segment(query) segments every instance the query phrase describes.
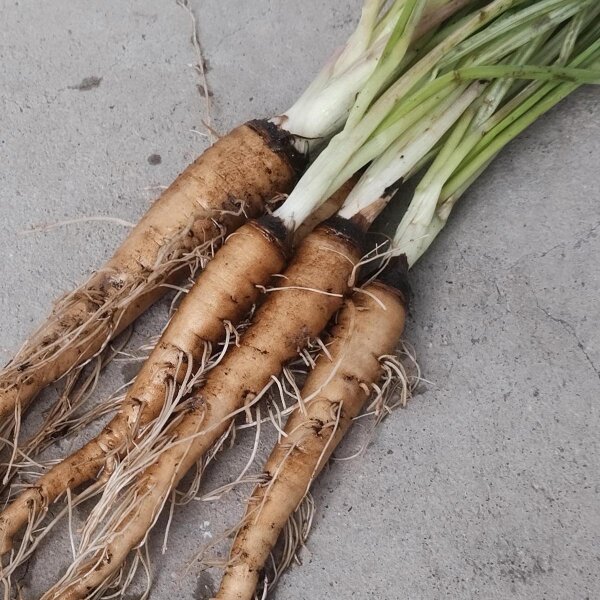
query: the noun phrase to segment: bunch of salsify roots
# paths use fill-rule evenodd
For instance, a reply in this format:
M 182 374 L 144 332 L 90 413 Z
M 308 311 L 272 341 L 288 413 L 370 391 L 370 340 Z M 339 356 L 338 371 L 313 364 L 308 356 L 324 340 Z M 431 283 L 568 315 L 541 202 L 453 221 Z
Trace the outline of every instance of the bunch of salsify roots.
M 216 599 L 233 600 L 263 598 L 289 562 L 306 533 L 293 519 L 308 520 L 305 500 L 312 484 L 356 418 L 370 410 L 380 417 L 387 406 L 406 402 L 413 379 L 398 355 L 410 298 L 409 271 L 444 227 L 457 201 L 508 142 L 580 85 L 600 83 L 600 4 L 594 0 L 365 0 L 356 29 L 289 110 L 272 118 L 249 121 L 226 134 L 189 166 L 150 208 L 107 263 L 57 303 L 48 318 L 0 373 L 2 477 L 6 502 L 0 516 L 0 547 L 6 599 L 18 594 L 17 576 L 54 526 L 85 501 L 89 510 L 70 569 L 43 595 L 44 600 L 118 597 L 136 580 L 136 567 L 148 564 L 144 544 L 163 509 L 167 510 L 181 480 L 192 468 L 206 466 L 240 422 L 251 421 L 259 430 L 268 390 L 280 389 L 288 399 L 277 418 L 278 440 L 263 468 L 237 527 Z M 36 455 L 68 430 L 88 384 L 98 377 L 112 340 L 167 291 L 192 277 L 192 283 L 122 399 L 95 408 L 96 415 L 113 411 L 108 423 L 89 443 L 45 469 L 25 486 L 17 485 Z M 68 382 L 66 393 L 32 437 L 23 436 L 21 424 L 42 389 L 61 378 Z M 391 237 L 373 236 L 379 214 L 396 201 L 396 192 L 412 177 L 414 192 Z M 98 371 L 82 383 L 85 365 L 99 358 Z M 284 551 L 274 560 L 275 546 L 284 535 Z

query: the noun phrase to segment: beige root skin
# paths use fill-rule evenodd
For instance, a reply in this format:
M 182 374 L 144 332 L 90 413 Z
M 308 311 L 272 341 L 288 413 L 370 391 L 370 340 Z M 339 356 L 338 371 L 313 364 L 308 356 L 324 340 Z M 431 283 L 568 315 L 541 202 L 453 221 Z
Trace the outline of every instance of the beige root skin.
M 273 274 L 283 270 L 286 259 L 281 243 L 268 234 L 260 224 L 250 221 L 232 234 L 203 272 L 185 297 L 149 358 L 143 366 L 119 411 L 99 435 L 69 457 L 51 469 L 30 488 L 24 492 L 0 514 L 0 552 L 5 553 L 12 548 L 14 535 L 32 519 L 46 510 L 49 505 L 69 489 L 73 490 L 96 478 L 109 459 L 114 460 L 130 447 L 139 430 L 147 425 L 159 415 L 169 392 L 169 387 L 187 366 L 185 362 L 192 360 L 195 369 L 202 360 L 208 344 L 213 345 L 223 338 L 227 321 L 236 324 L 242 320 L 256 301 L 260 292 L 258 286 L 266 286 Z
M 209 244 L 221 235 L 222 230 L 232 230 L 241 224 L 246 217 L 261 214 L 266 200 L 281 192 L 289 192 L 297 175 L 285 153 L 270 148 L 267 134 L 262 134 L 248 125 L 242 125 L 218 141 L 184 171 L 153 205 L 110 260 L 82 286 L 58 302 L 49 318 L 25 344 L 11 362 L 0 373 L 0 419 L 5 437 L 17 426 L 20 414 L 25 411 L 35 396 L 46 386 L 99 352 L 108 341 L 124 329 L 167 290 L 162 284 L 187 273 L 185 256 L 204 244 Z
M 310 372 L 301 394 L 306 403 L 306 414 L 298 408 L 290 415 L 284 430 L 287 435 L 274 449 L 265 466 L 264 473 L 267 482 L 256 487 L 248 503 L 245 517 L 232 546 L 229 562 L 215 600 L 253 600 L 262 572 L 283 528 L 308 492 L 310 486 L 330 457 L 369 397 L 370 386 L 378 380 L 381 374 L 380 357 L 392 353 L 403 331 L 406 311 L 403 300 L 396 291 L 384 284 L 376 282 L 367 286 L 364 293 L 356 293 L 345 304 L 332 331 L 332 340 L 328 348 L 331 358 L 324 354 L 320 356 L 314 370 Z
M 43 600 L 72 600 L 84 598 L 107 581 L 119 570 L 130 551 L 144 540 L 170 493 L 189 469 L 208 452 L 230 425 L 234 413 L 252 401 L 268 382 L 271 376 L 279 373 L 286 362 L 294 358 L 312 337 L 318 335 L 341 304 L 349 286 L 349 279 L 362 254 L 358 246 L 332 228 L 320 226 L 304 240 L 278 288 L 270 292 L 255 316 L 254 322 L 241 338 L 240 345 L 232 348 L 220 363 L 209 372 L 205 383 L 180 419 L 167 433 L 172 442 L 141 475 L 127 495 L 137 499 L 126 506 L 110 507 L 110 515 L 115 524 L 105 538 L 93 542 L 94 548 L 100 548 L 89 561 L 75 566 L 58 584 L 43 596 Z

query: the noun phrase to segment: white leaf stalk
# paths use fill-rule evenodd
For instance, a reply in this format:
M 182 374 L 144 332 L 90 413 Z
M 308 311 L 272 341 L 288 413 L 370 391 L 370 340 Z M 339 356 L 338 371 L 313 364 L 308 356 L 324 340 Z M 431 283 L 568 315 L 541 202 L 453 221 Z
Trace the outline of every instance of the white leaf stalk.
M 437 65 L 450 50 L 522 0 L 496 0 L 482 9 L 477 11 L 459 27 L 455 29 L 434 48 L 412 66 L 394 83 L 375 102 L 355 125 L 351 124 L 333 138 L 325 149 L 312 164 L 283 205 L 275 213 L 290 230 L 295 230 L 326 200 L 331 184 L 368 139 L 411 91 L 428 76 L 432 76 Z M 408 4 L 403 7 L 400 18 L 404 18 L 407 24 L 415 6 Z M 399 38 L 399 43 L 403 43 L 402 34 Z M 401 60 L 400 56 L 395 56 L 395 60 Z M 374 71 L 374 79 L 379 75 Z
M 490 85 L 479 101 L 479 106 L 468 111 L 454 129 L 451 135 L 416 189 L 413 202 L 419 209 L 414 218 L 421 225 L 427 226 L 434 218 L 434 214 L 444 185 L 454 172 L 458 166 L 484 136 L 485 130 L 485 123 L 498 107 L 509 90 L 514 80 L 508 77 L 495 80 Z M 544 38 L 540 36 L 516 52 L 509 63 L 517 65 L 525 63 L 543 42 Z
M 386 10 L 386 0 L 365 0 L 357 27 L 343 48 L 335 54 L 291 108 L 271 121 L 296 137 L 296 146 L 304 152 L 317 149 L 333 135 L 343 127 L 354 105 L 364 105 L 366 109 L 376 93 L 380 91 L 382 84 L 404 68 L 413 54 L 407 51 L 410 44 L 437 27 L 440 23 L 460 9 L 471 4 L 475 0 L 394 0 Z M 365 88 L 376 71 L 379 82 L 375 81 Z M 382 63 L 386 65 L 385 72 L 380 68 Z M 398 36 L 399 29 L 403 34 Z M 355 118 L 359 118 L 357 110 Z
M 398 12 L 398 7 L 403 5 L 404 0 L 396 0 L 386 14 L 381 13 L 386 0 L 365 0 L 357 27 L 343 48 L 334 55 L 291 108 L 281 115 L 271 120 L 281 128 L 306 141 L 327 139 L 343 126 L 358 91 L 368 79 L 375 68 L 392 30 L 389 23 L 391 15 Z M 374 34 L 379 25 L 379 36 Z
M 581 19 L 586 23 L 596 23 L 595 29 L 589 30 L 586 35 L 589 39 L 584 45 L 589 45 L 588 41 L 600 39 L 600 1 L 597 5 L 579 13 L 566 27 L 548 39 L 541 49 L 534 53 L 531 62 L 541 65 L 547 65 L 553 63 L 559 66 L 565 65 L 575 50 L 575 39 L 583 30 Z M 508 115 L 512 113 L 515 107 L 522 105 L 523 100 L 532 96 L 534 92 L 546 85 L 543 81 L 539 80 L 524 84 L 520 82 L 513 86 L 514 96 L 507 102 L 488 119 L 483 126 L 486 132 L 490 130 L 503 120 Z M 577 66 L 582 63 L 573 64 L 570 66 Z
M 476 57 L 486 50 L 488 45 L 495 40 L 504 39 L 505 34 L 510 34 L 509 39 L 529 31 L 535 36 L 541 33 L 538 28 L 542 24 L 556 19 L 563 20 L 589 6 L 590 0 L 539 0 L 514 13 L 503 16 L 490 26 L 454 47 L 444 58 L 440 63 L 440 69 L 451 68 L 457 60 L 468 55 L 473 56 L 477 50 Z
M 413 102 L 405 104 L 403 114 L 398 116 L 388 125 L 377 132 L 361 147 L 339 173 L 328 189 L 327 195 L 331 195 L 346 181 L 355 173 L 382 154 L 399 136 L 406 132 L 416 123 L 434 111 L 443 103 L 457 99 L 466 86 L 466 84 L 450 84 L 418 103 Z
M 410 43 L 413 38 L 418 23 L 421 18 L 427 0 L 405 0 L 405 5 L 399 15 L 395 26 L 378 61 L 377 67 L 369 78 L 361 88 L 352 107 L 346 124 L 346 128 L 352 128 L 358 123 L 369 107 L 376 96 L 390 79 L 404 60 Z
M 510 112 L 503 107 L 494 114 L 489 106 L 497 109 L 499 102 L 488 105 L 482 103 L 478 116 L 487 115 L 487 121 L 475 120 L 477 127 L 470 130 L 475 114 L 472 106 L 457 124 L 417 188 L 412 200 L 398 227 L 393 240 L 394 254 L 405 255 L 411 268 L 424 253 L 445 225 L 456 202 L 503 148 L 527 127 L 582 84 L 591 81 L 594 73 L 600 84 L 600 42 L 593 28 L 583 45 L 584 49 L 569 64 L 573 71 L 583 68 L 591 69 L 585 77 L 564 82 L 551 81 L 534 87 L 530 86 L 516 96 L 518 103 L 512 99 L 505 106 L 510 106 Z M 570 36 L 577 37 L 584 27 L 575 16 L 573 23 L 568 25 L 562 46 L 556 49 L 557 63 L 562 65 L 577 48 L 576 43 Z M 495 82 L 490 88 L 506 91 L 506 87 Z
M 480 94 L 483 84 L 474 83 L 465 90 L 460 90 L 448 98 L 434 111 L 414 124 L 402 135 L 378 158 L 368 168 L 348 196 L 337 215 L 349 220 L 360 214 L 370 223 L 376 215 L 373 211 L 380 212 L 384 203 L 378 201 L 385 198 L 387 189 L 404 179 L 407 175 L 422 158 L 427 155 L 430 151 Z
M 485 134 L 471 150 L 460 165 L 460 170 L 474 172 L 477 164 L 481 164 L 485 153 L 486 146 L 497 140 L 504 130 L 508 128 L 529 111 L 545 97 L 554 90 L 560 89 L 565 90 L 572 86 L 577 87 L 585 82 L 574 76 L 571 82 L 567 81 L 565 86 L 555 81 L 544 82 L 536 81 L 519 91 L 494 113 L 488 115 L 488 119 L 479 126 Z M 542 51 L 539 55 L 543 62 L 549 62 L 555 58 L 557 66 L 563 64 L 567 53 L 572 54 L 575 50 L 578 54 L 571 62 L 569 66 L 573 68 L 586 67 L 598 76 L 596 60 L 597 55 L 600 51 L 600 21 L 596 20 L 600 13 L 600 7 L 596 7 L 587 14 L 590 23 L 597 23 L 592 27 L 587 29 L 578 47 L 568 39 L 568 35 L 573 31 L 572 22 L 564 31 L 566 37 L 558 37 L 560 44 L 556 44 L 556 38 L 551 38 L 546 45 L 550 48 L 550 52 Z M 444 184 L 444 191 L 441 196 L 448 195 L 448 189 L 456 190 L 457 182 L 463 176 L 458 173 L 454 172 L 448 182 Z M 564 51 L 566 46 L 570 47 L 568 51 Z M 581 27 L 577 26 L 581 32 Z

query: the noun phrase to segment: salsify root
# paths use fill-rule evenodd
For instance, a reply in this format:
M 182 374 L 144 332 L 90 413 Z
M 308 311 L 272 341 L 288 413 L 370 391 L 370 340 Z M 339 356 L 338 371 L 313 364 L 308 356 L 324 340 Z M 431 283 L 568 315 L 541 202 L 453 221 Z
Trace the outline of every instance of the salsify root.
M 99 537 L 87 536 L 89 549 L 81 548 L 79 557 L 60 582 L 44 595 L 44 599 L 59 599 L 68 600 L 87 597 L 93 590 L 104 587 L 119 570 L 131 550 L 143 542 L 174 488 L 189 469 L 200 460 L 227 431 L 235 415 L 252 404 L 274 375 L 306 345 L 310 339 L 318 335 L 342 303 L 361 255 L 360 230 L 346 219 L 334 218 L 311 232 L 301 244 L 295 257 L 276 288 L 269 290 L 250 327 L 245 331 L 240 340 L 207 375 L 204 384 L 187 402 L 163 436 L 165 442 L 150 463 L 146 450 L 141 460 L 148 465 L 118 502 L 105 502 L 108 523 L 103 525 Z
M 267 121 L 254 121 L 237 128 L 217 142 L 186 169 L 152 206 L 109 261 L 82 285 L 59 301 L 46 321 L 26 342 L 16 355 L 0 373 L 0 432 L 4 438 L 18 435 L 21 417 L 35 396 L 46 386 L 95 355 L 115 336 L 122 331 L 169 288 L 162 285 L 188 273 L 190 264 L 198 260 L 198 255 L 206 252 L 222 235 L 238 226 L 249 216 L 255 216 L 263 212 L 265 201 L 280 193 L 290 191 L 304 160 L 292 146 L 292 136 Z
M 139 433 L 160 415 L 168 396 L 174 396 L 180 383 L 192 373 L 197 378 L 214 345 L 224 337 L 228 324 L 236 325 L 246 316 L 273 275 L 282 271 L 287 261 L 287 248 L 291 234 L 275 216 L 266 215 L 256 220 L 251 220 L 230 235 L 184 298 L 148 359 L 142 367 L 117 414 L 94 439 L 51 469 L 23 492 L 0 514 L 0 555 L 12 549 L 14 535 L 32 520 L 43 514 L 53 502 L 68 490 L 74 490 L 96 479 L 104 468 L 102 476 L 105 480 L 120 456 L 130 448 L 133 442 L 139 443 Z M 331 202 L 337 206 L 345 199 L 354 184 L 352 179 L 332 196 Z
M 326 353 L 320 355 L 314 368 L 309 374 L 301 393 L 302 402 L 287 419 L 283 436 L 272 452 L 263 469 L 263 482 L 256 487 L 248 502 L 244 518 L 237 532 L 216 600 L 252 600 L 269 557 L 282 531 L 309 491 L 311 485 L 371 395 L 372 387 L 383 373 L 380 358 L 393 352 L 404 329 L 408 298 L 405 269 L 394 269 L 386 272 L 384 277 L 369 284 L 346 300 L 337 318 Z

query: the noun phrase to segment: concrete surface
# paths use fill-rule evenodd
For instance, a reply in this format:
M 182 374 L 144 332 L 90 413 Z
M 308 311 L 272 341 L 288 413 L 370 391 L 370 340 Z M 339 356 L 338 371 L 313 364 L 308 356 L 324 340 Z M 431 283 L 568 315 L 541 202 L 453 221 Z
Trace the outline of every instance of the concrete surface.
M 598 400 L 600 389 L 600 269 L 600 111 L 598 90 L 582 89 L 508 148 L 464 199 L 438 243 L 414 271 L 415 302 L 407 336 L 417 349 L 427 382 L 409 407 L 387 419 L 363 457 L 333 464 L 315 486 L 317 514 L 302 566 L 294 566 L 284 577 L 274 596 L 279 600 L 367 598 L 589 599 L 600 598 L 600 465 Z M 0 247 L 0 358 L 5 361 L 50 308 L 50 303 L 108 257 L 126 231 L 112 222 L 89 222 L 23 236 L 22 231 L 36 224 L 100 215 L 136 221 L 157 193 L 149 187 L 168 184 L 206 145 L 197 133 L 204 108 L 190 64 L 194 61 L 188 14 L 172 0 L 77 0 L 48 2 L 0 0 Z M 216 127 L 221 132 L 250 117 L 274 114 L 290 105 L 332 49 L 347 36 L 358 13 L 360 1 L 295 0 L 193 0 L 199 20 Z M 217 583 L 218 572 L 183 571 L 186 563 L 208 538 L 235 522 L 246 488 L 217 504 L 194 503 L 175 514 L 167 556 L 159 556 L 159 535 L 152 541 L 156 578 L 152 599 L 201 598 Z M 70 561 L 67 533 L 64 529 L 43 546 L 24 578 L 26 597 L 36 597 Z M 206 487 L 227 479 L 243 464 L 251 441 L 246 438 L 237 449 L 222 456 L 208 476 Z M 132 347 L 158 331 L 166 318 L 167 302 L 139 321 Z M 130 371 L 117 365 L 109 369 L 96 396 L 97 401 L 116 388 Z M 57 456 L 80 445 L 90 432 L 59 442 L 49 455 Z M 349 454 L 364 437 L 358 427 L 338 455 Z M 269 452 L 267 440 L 260 447 L 261 460 Z M 33 428 L 40 410 L 27 423 Z M 75 525 L 86 513 L 77 511 Z

